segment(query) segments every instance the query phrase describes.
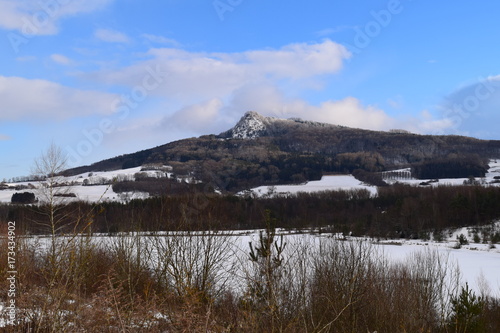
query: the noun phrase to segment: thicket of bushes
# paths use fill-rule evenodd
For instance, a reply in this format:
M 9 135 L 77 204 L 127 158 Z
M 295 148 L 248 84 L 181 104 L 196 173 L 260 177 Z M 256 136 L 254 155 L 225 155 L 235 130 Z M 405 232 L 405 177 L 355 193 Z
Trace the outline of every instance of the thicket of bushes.
M 30 204 L 35 202 L 36 201 L 35 194 L 31 192 L 24 192 L 22 193 L 15 193 L 13 194 L 11 199 L 11 203 L 18 204 Z
M 175 179 L 163 178 L 145 178 L 134 181 L 127 181 L 115 183 L 111 186 L 115 193 L 132 192 L 143 192 L 148 193 L 152 196 L 176 195 L 188 192 L 202 192 L 206 185 L 201 184 L 189 184 L 183 181 L 180 182 Z
M 361 242 L 341 241 L 326 237 L 319 239 L 316 247 L 311 240 L 276 236 L 272 225 L 273 219 L 268 215 L 266 230 L 245 249 L 235 243 L 238 239 L 211 232 L 200 234 L 171 234 L 167 237 L 123 236 L 102 240 L 85 237 L 54 237 L 38 243 L 33 239 L 17 237 L 17 288 L 16 292 L 17 326 L 8 326 L 8 332 L 254 332 L 470 332 L 498 332 L 500 328 L 500 305 L 498 300 L 487 295 L 477 295 L 456 283 L 457 270 L 435 252 L 415 254 L 401 264 L 390 263 L 376 253 L 374 246 Z M 0 300 L 6 302 L 7 280 L 6 240 L 0 239 Z M 2 223 L 2 235 L 7 230 Z

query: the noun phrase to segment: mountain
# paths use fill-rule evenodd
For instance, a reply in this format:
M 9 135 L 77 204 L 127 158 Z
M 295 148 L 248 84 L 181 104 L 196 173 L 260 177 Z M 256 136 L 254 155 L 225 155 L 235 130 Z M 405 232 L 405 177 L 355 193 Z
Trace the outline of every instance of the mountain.
M 233 128 L 225 132 L 221 133 L 218 137 L 228 139 L 253 139 L 266 136 L 278 136 L 300 127 L 305 128 L 320 127 L 339 128 L 339 126 L 317 122 L 305 121 L 299 118 L 282 119 L 273 117 L 265 117 L 254 111 L 248 111 L 244 115 Z
M 189 175 L 224 190 L 239 190 L 253 186 L 286 183 L 296 183 L 320 178 L 325 172 L 344 173 L 359 169 L 374 172 L 406 167 L 412 167 L 419 172 L 454 169 L 465 166 L 461 173 L 470 173 L 466 175 L 481 175 L 488 159 L 500 157 L 500 140 L 481 140 L 469 137 L 420 135 L 398 131 L 385 132 L 365 130 L 297 119 L 283 119 L 263 116 L 256 112 L 251 111 L 244 114 L 234 127 L 218 135 L 207 135 L 196 138 L 184 139 L 153 148 L 109 159 L 86 166 L 68 170 L 66 174 L 76 174 L 94 171 L 106 171 L 140 166 L 148 164 L 163 164 L 171 166 L 177 175 Z
M 270 125 L 277 120 L 276 118 L 264 117 L 257 113 L 258 112 L 249 111 L 242 117 L 234 127 L 226 132 L 220 134 L 219 136 L 224 138 L 243 139 L 251 139 L 270 134 L 269 133 L 269 129 Z

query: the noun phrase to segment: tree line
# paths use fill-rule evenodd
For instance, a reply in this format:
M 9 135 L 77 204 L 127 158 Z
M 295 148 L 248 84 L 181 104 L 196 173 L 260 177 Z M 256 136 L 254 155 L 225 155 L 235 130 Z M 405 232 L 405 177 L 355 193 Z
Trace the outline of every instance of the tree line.
M 87 211 L 92 212 L 91 220 L 93 232 L 110 233 L 124 231 L 141 231 L 178 230 L 180 226 L 192 229 L 248 229 L 263 228 L 262 213 L 269 209 L 279 221 L 278 227 L 299 229 L 304 228 L 321 228 L 325 231 L 349 233 L 360 236 L 365 235 L 395 238 L 425 237 L 429 232 L 455 227 L 487 225 L 500 217 L 500 187 L 463 186 L 416 187 L 407 185 L 397 185 L 378 188 L 378 195 L 374 198 L 367 190 L 335 191 L 328 191 L 316 193 L 301 193 L 261 198 L 253 196 L 220 195 L 202 191 L 197 185 L 190 185 L 191 193 L 153 197 L 146 199 L 135 199 L 125 203 L 115 202 L 103 202 L 96 204 L 84 202 L 75 202 L 60 207 L 60 215 L 64 217 L 61 223 L 66 231 L 73 230 L 72 221 L 76 220 L 75 215 Z M 47 209 L 41 204 L 28 206 L 22 205 L 0 205 L 0 220 L 23 221 L 22 226 L 29 233 L 45 233 L 44 226 L 48 225 L 43 213 Z

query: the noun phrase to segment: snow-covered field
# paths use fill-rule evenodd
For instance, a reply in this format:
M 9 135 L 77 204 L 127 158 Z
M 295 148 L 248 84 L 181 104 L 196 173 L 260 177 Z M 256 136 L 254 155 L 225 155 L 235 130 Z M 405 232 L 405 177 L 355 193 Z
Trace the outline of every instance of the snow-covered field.
M 92 202 L 103 201 L 126 201 L 130 199 L 141 198 L 146 198 L 150 195 L 146 193 L 115 193 L 112 189 L 111 185 L 97 185 L 104 183 L 110 183 L 114 180 L 134 180 L 134 174 L 141 172 L 142 167 L 136 167 L 127 169 L 111 171 L 86 173 L 80 174 L 75 176 L 63 178 L 60 180 L 72 184 L 68 191 L 69 193 L 73 193 L 77 196 L 74 200 L 79 200 Z M 19 192 L 31 192 L 37 194 L 35 189 L 26 188 L 21 190 L 9 189 L 0 191 L 0 202 L 6 203 L 10 203 L 13 194 Z M 38 187 L 40 183 L 34 182 L 22 182 L 20 183 L 9 183 L 8 186 L 17 186 Z M 161 172 L 150 170 L 152 171 L 142 171 L 150 176 L 154 176 L 161 177 L 170 176 L 170 173 Z M 90 186 L 83 186 L 87 184 Z
M 276 234 L 283 234 L 283 239 L 287 244 L 284 256 L 293 255 L 313 254 L 330 241 L 347 242 L 356 242 L 360 241 L 369 246 L 370 253 L 377 262 L 400 263 L 407 265 L 416 263 L 415 258 L 432 259 L 440 258 L 447 274 L 444 278 L 443 295 L 449 295 L 457 288 L 467 283 L 472 290 L 477 294 L 500 297 L 500 250 L 489 246 L 485 244 L 473 243 L 456 248 L 456 236 L 462 234 L 471 239 L 468 228 L 464 228 L 447 232 L 447 239 L 441 242 L 418 240 L 407 241 L 381 240 L 364 238 L 345 237 L 338 235 L 311 233 L 304 233 L 300 234 L 284 230 L 278 230 Z M 219 270 L 218 276 L 226 280 L 226 286 L 234 288 L 235 292 L 242 292 L 245 285 L 246 268 L 250 264 L 249 257 L 249 241 L 258 244 L 259 230 L 226 232 L 214 237 L 220 238 L 216 246 L 225 246 L 223 260 L 214 264 L 215 269 Z M 181 252 L 190 245 L 194 246 L 194 251 L 183 253 L 199 262 L 203 263 L 204 257 L 202 251 L 203 247 L 200 235 L 188 238 L 181 235 L 180 238 L 187 241 L 179 240 L 179 234 L 169 235 L 159 233 L 154 235 L 150 234 L 124 234 L 115 236 L 103 235 L 93 235 L 91 241 L 97 246 L 107 246 L 111 249 L 115 246 L 131 248 L 130 254 L 145 255 L 145 259 L 153 268 L 157 267 L 158 259 L 155 242 L 164 240 L 168 237 L 177 237 L 173 243 Z M 37 254 L 47 248 L 51 240 L 47 237 L 40 237 L 32 236 L 24 239 L 37 245 Z M 7 311 L 6 304 L 0 301 L 0 328 L 8 326 L 5 318 Z M 459 280 L 455 280 L 457 272 L 455 266 L 459 269 Z M 312 267 L 303 267 L 308 273 Z M 500 221 L 495 226 L 500 231 Z M 60 241 L 65 242 L 65 238 L 60 236 Z M 68 242 L 71 238 L 75 242 L 75 238 L 67 237 Z M 197 263 L 188 262 L 198 267 Z M 27 311 L 37 311 L 31 308 Z M 306 247 L 308 252 L 303 252 Z
M 367 185 L 362 183 L 351 175 L 334 175 L 330 176 L 323 176 L 321 180 L 315 181 L 310 181 L 304 184 L 298 185 L 288 185 L 266 186 L 262 186 L 252 189 L 251 192 L 258 196 L 282 194 L 294 194 L 300 192 L 314 192 L 332 190 L 342 190 L 365 189 L 369 191 L 372 195 L 376 195 L 377 191 L 376 187 Z
M 484 178 L 480 178 L 476 179 L 480 184 L 492 186 L 500 186 L 500 183 L 492 183 L 495 181 L 494 176 L 500 176 L 500 161 L 492 160 L 489 164 L 489 169 Z M 468 178 L 447 178 L 445 179 L 441 179 L 437 182 L 431 182 L 428 184 L 434 186 L 445 185 L 463 185 L 464 181 L 468 181 Z M 413 178 L 409 179 L 404 179 L 400 178 L 398 179 L 386 179 L 386 182 L 393 183 L 397 182 L 402 183 L 413 185 L 418 185 L 423 182 L 427 182 L 431 179 L 417 179 Z M 394 170 L 395 173 L 399 171 L 404 172 L 409 172 L 409 169 L 403 169 L 399 170 Z
M 311 181 L 304 184 L 296 185 L 261 186 L 249 190 L 257 196 L 267 196 L 289 194 L 294 194 L 300 192 L 314 192 L 330 190 L 339 190 L 366 189 L 373 195 L 377 195 L 377 188 L 363 183 L 358 180 L 351 175 L 334 175 L 330 176 L 323 176 L 321 180 L 317 181 Z M 500 162 L 495 160 L 490 162 L 490 168 L 484 178 L 476 179 L 480 184 L 491 186 L 500 186 L 500 183 L 494 183 L 494 176 L 500 176 Z M 385 179 L 386 183 L 393 184 L 397 182 L 416 186 L 423 182 L 427 182 L 431 179 L 399 178 L 393 179 Z M 441 179 L 437 182 L 428 183 L 433 186 L 448 185 L 463 185 L 464 181 L 468 181 L 468 178 L 459 178 L 455 179 Z M 409 173 L 409 169 L 402 169 L 400 170 L 394 170 L 393 173 L 401 172 L 402 173 Z
M 490 296 L 500 297 L 500 245 L 496 248 L 490 249 L 488 244 L 471 243 L 463 246 L 459 249 L 454 248 L 457 242 L 456 239 L 450 239 L 441 243 L 435 242 L 430 242 L 419 240 L 384 241 L 373 244 L 383 247 L 383 252 L 390 261 L 399 261 L 403 263 L 407 260 L 408 256 L 414 253 L 429 251 L 436 251 L 448 258 L 448 263 L 452 265 L 456 264 L 460 270 L 462 284 L 467 282 L 472 289 L 479 293 L 486 290 Z
M 365 238 L 347 237 L 345 241 L 363 241 L 372 245 L 373 254 L 386 259 L 390 262 L 396 262 L 407 263 L 410 256 L 420 253 L 436 251 L 451 267 L 456 265 L 460 271 L 460 284 L 468 283 L 471 288 L 480 294 L 486 285 L 490 296 L 500 297 L 500 244 L 492 249 L 489 244 L 473 243 L 472 232 L 467 227 L 455 230 L 451 230 L 442 242 L 419 240 L 380 240 Z M 295 234 L 281 230 L 285 234 L 284 241 L 293 244 L 307 243 L 319 246 L 321 239 L 335 236 L 324 234 Z M 240 251 L 248 254 L 248 244 L 251 240 L 255 244 L 258 240 L 258 231 L 252 231 L 238 236 L 231 236 L 232 242 L 238 246 Z M 457 248 L 457 238 L 461 233 L 468 238 L 469 244 Z M 495 224 L 497 230 L 500 230 L 500 222 Z
M 439 242 L 431 240 L 416 240 L 394 239 L 388 240 L 354 237 L 345 237 L 341 235 L 334 235 L 327 233 L 308 232 L 300 233 L 294 230 L 277 229 L 277 235 L 283 235 L 289 249 L 304 243 L 317 249 L 322 241 L 334 238 L 340 241 L 352 242 L 361 241 L 371 245 L 372 254 L 378 258 L 387 259 L 389 263 L 394 262 L 408 263 L 410 256 L 421 253 L 437 252 L 451 268 L 457 266 L 460 271 L 461 284 L 468 283 L 471 288 L 477 292 L 487 291 L 490 296 L 500 297 L 500 245 L 492 246 L 488 244 L 473 242 L 472 228 L 462 228 L 445 232 L 444 239 Z M 224 238 L 223 244 L 228 244 L 228 251 L 233 253 L 232 257 L 226 264 L 239 261 L 239 265 L 248 258 L 249 242 L 258 243 L 260 230 L 222 231 L 218 237 Z M 102 246 L 109 246 L 117 242 L 134 246 L 138 244 L 150 244 L 163 237 L 179 237 L 177 233 L 160 232 L 156 233 L 133 234 L 129 233 L 112 236 L 105 234 L 96 234 L 91 238 L 95 245 Z M 32 236 L 27 239 L 37 245 L 40 252 L 48 248 L 50 238 L 45 236 Z M 457 238 L 462 233 L 470 243 L 457 248 Z M 500 221 L 495 224 L 495 230 L 500 231 Z M 203 237 L 202 234 L 191 233 L 191 236 Z M 146 245 L 147 248 L 155 248 L 151 245 Z M 134 239 L 138 236 L 141 240 Z

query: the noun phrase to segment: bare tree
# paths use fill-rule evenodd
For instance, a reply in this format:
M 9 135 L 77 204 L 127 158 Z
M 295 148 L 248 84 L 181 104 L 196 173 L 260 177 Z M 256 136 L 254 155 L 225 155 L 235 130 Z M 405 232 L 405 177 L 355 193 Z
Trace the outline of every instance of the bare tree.
M 94 249 L 89 233 L 84 237 L 79 237 L 80 233 L 90 229 L 93 221 L 93 211 L 86 213 L 80 211 L 68 209 L 68 195 L 72 188 L 63 174 L 67 167 L 67 157 L 60 147 L 52 143 L 45 152 L 35 159 L 31 173 L 40 179 L 37 190 L 39 203 L 37 209 L 43 217 L 36 223 L 49 230 L 50 244 L 47 250 L 46 260 L 41 271 L 47 285 L 47 291 L 36 321 L 39 328 L 47 325 L 48 331 L 54 332 L 67 331 L 68 322 L 64 317 L 63 309 L 66 303 L 78 289 L 82 282 L 80 278 L 88 263 L 87 254 Z M 62 235 L 63 229 L 71 225 L 69 232 Z
M 36 176 L 40 180 L 37 193 L 40 204 L 40 210 L 48 221 L 42 224 L 47 225 L 50 229 L 51 236 L 54 237 L 60 230 L 63 219 L 63 217 L 60 213 L 63 207 L 64 201 L 71 188 L 64 183 L 64 178 L 61 173 L 67 169 L 67 158 L 62 149 L 52 142 L 48 149 L 35 159 L 32 170 L 32 174 Z

